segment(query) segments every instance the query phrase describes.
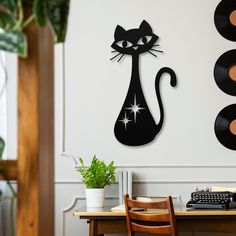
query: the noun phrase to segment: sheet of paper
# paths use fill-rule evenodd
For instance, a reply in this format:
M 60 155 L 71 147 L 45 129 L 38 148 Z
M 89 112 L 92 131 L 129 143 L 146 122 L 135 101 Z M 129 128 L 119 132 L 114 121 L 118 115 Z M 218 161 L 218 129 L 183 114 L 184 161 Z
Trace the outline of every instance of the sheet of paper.
M 111 207 L 111 211 L 116 212 L 124 212 L 125 210 L 125 205 L 119 205 L 117 206 L 116 206 L 112 208 Z

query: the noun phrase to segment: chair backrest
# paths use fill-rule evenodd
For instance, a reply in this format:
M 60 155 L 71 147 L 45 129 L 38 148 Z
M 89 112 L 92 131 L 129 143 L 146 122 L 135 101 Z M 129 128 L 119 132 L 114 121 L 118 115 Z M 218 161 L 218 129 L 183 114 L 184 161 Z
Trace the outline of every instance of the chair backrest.
M 168 234 L 172 236 L 178 236 L 173 204 L 171 195 L 167 197 L 163 200 L 150 202 L 143 202 L 130 199 L 127 193 L 124 198 L 126 213 L 126 220 L 127 224 L 128 236 L 133 236 L 135 232 L 140 232 L 154 234 Z

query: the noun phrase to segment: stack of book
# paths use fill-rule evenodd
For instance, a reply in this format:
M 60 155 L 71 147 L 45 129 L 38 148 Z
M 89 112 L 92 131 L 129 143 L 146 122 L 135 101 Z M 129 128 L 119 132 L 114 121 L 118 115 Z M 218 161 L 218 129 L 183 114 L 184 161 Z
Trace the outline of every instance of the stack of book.
M 135 199 L 135 200 L 143 202 L 153 202 L 166 200 L 166 197 L 157 197 L 141 196 L 137 196 L 133 198 Z M 116 212 L 124 212 L 125 210 L 125 205 L 123 204 L 121 204 L 119 205 L 112 208 L 111 207 L 111 211 Z M 144 210 L 139 208 L 138 208 L 137 210 Z
M 143 202 L 151 202 L 162 201 L 166 200 L 166 197 L 162 197 L 156 196 L 158 197 L 154 196 L 153 197 L 149 196 L 137 196 L 136 195 L 135 200 Z

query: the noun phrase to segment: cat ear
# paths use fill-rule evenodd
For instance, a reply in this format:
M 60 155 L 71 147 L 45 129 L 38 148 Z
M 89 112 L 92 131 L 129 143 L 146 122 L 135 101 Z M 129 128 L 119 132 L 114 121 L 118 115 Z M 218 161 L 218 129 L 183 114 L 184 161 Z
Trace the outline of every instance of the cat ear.
M 115 40 L 120 40 L 118 39 L 122 38 L 126 31 L 124 28 L 119 25 L 118 24 L 115 30 L 115 36 L 114 34 Z
M 144 20 L 143 20 L 141 24 L 140 25 L 139 29 L 143 32 L 148 33 L 152 33 L 152 29 L 148 22 Z

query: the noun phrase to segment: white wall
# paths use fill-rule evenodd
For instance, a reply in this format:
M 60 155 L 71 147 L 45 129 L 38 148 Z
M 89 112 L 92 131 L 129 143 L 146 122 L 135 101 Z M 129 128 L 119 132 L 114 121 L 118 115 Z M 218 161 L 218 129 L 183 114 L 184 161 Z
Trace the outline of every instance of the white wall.
M 236 167 L 235 152 L 224 147 L 217 140 L 214 133 L 214 121 L 220 110 L 236 101 L 235 97 L 224 94 L 217 86 L 213 77 L 213 69 L 216 61 L 221 54 L 235 47 L 235 43 L 225 40 L 215 29 L 213 17 L 215 9 L 220 0 L 205 1 L 185 0 L 149 0 L 145 1 L 129 0 L 112 1 L 108 0 L 72 0 L 67 41 L 64 46 L 57 46 L 56 53 L 56 172 L 55 180 L 56 188 L 56 236 L 88 235 L 88 228 L 87 223 L 72 216 L 73 211 L 85 204 L 84 187 L 81 182 L 79 174 L 73 170 L 73 162 L 60 156 L 62 151 L 83 157 L 88 164 L 94 154 L 108 162 L 114 160 L 119 169 L 131 169 L 134 173 L 134 194 L 162 195 L 169 194 L 181 198 L 184 204 L 189 200 L 191 192 L 195 190 L 196 186 L 202 187 L 213 185 L 235 186 L 236 182 L 234 174 Z M 110 46 L 113 41 L 114 29 L 118 23 L 126 29 L 138 27 L 143 19 L 147 20 L 156 34 L 160 36 L 160 44 L 165 53 L 155 58 L 150 55 L 143 55 L 141 59 L 141 78 L 145 95 L 152 113 L 158 122 L 158 109 L 154 86 L 154 79 L 157 72 L 162 66 L 168 66 L 174 69 L 177 75 L 178 85 L 175 89 L 170 87 L 168 79 L 163 78 L 161 89 L 165 110 L 165 121 L 162 131 L 152 144 L 139 147 L 124 146 L 117 141 L 113 133 L 113 127 L 126 95 L 130 78 L 131 60 L 126 56 L 121 63 L 110 62 L 111 54 Z M 106 203 L 112 205 L 118 203 L 118 186 L 116 184 L 106 190 Z

